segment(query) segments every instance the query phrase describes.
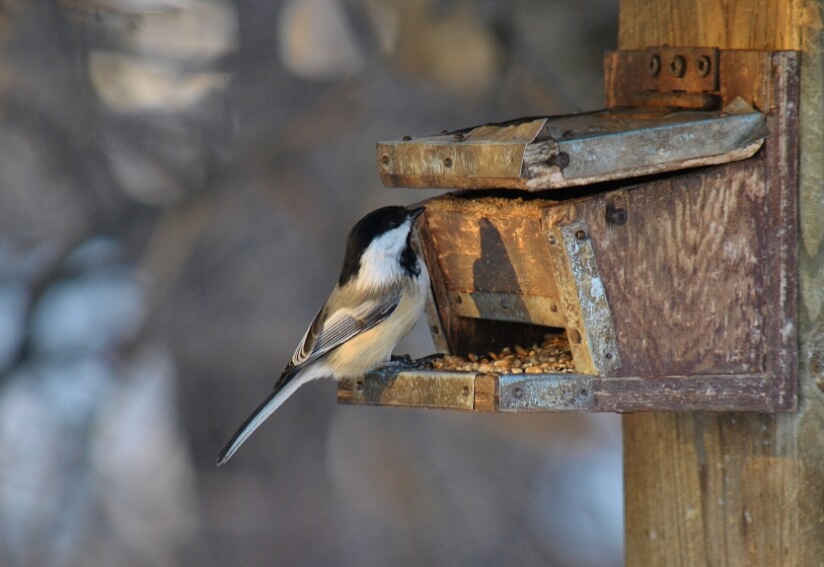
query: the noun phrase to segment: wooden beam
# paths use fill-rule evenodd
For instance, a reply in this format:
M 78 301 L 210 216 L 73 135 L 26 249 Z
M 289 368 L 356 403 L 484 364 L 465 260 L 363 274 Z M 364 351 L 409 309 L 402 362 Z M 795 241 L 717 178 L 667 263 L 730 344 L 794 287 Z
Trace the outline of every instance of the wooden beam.
M 641 49 L 652 46 L 713 47 L 730 49 L 781 50 L 800 50 L 807 31 L 816 25 L 818 17 L 816 2 L 809 0 L 622 0 L 619 15 L 619 49 Z
M 750 414 L 660 413 L 627 415 L 623 418 L 626 509 L 626 566 L 807 566 L 824 564 L 824 325 L 824 108 L 824 67 L 822 63 L 822 6 L 820 0 L 622 0 L 619 19 L 619 49 L 638 49 L 660 45 L 802 51 L 800 118 L 800 231 L 798 278 L 799 282 L 799 408 L 796 413 L 769 415 Z M 771 325 L 784 325 L 786 321 L 772 321 Z

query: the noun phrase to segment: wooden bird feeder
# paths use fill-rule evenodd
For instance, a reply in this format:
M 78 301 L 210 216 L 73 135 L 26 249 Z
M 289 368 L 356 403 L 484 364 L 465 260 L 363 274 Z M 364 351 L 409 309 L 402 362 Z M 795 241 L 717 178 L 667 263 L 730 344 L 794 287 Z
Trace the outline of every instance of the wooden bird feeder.
M 388 187 L 451 188 L 461 191 L 429 200 L 417 236 L 433 282 L 427 311 L 433 338 L 440 352 L 463 355 L 534 342 L 551 330 L 566 334 L 575 368 L 573 373 L 524 373 L 420 371 L 378 372 L 359 382 L 341 382 L 337 397 L 344 403 L 462 409 L 480 411 L 601 411 L 618 412 L 688 410 L 777 412 L 795 409 L 797 373 L 797 145 L 799 80 L 797 53 L 665 47 L 611 52 L 606 55 L 606 109 L 600 112 L 554 117 L 539 117 L 476 127 L 435 136 L 378 143 L 378 170 Z

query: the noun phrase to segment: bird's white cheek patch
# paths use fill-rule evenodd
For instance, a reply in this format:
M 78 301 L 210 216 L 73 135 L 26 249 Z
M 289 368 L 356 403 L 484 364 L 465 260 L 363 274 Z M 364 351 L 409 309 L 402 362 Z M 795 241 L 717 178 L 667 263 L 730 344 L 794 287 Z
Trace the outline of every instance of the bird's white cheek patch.
M 378 237 L 372 241 L 361 256 L 359 276 L 357 280 L 360 288 L 367 289 L 373 289 L 385 286 L 399 280 L 404 274 L 400 261 L 400 256 L 406 244 L 406 241 L 411 225 L 407 220 L 401 226 Z

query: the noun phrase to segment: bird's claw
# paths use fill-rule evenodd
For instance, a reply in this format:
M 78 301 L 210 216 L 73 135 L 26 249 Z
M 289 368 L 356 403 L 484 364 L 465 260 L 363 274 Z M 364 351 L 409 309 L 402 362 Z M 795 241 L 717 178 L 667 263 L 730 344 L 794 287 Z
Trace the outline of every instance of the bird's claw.
M 444 355 L 440 352 L 417 359 L 413 359 L 408 355 L 392 355 L 390 359 L 381 368 L 401 370 L 414 370 L 431 369 L 433 365 L 433 361 L 442 358 Z

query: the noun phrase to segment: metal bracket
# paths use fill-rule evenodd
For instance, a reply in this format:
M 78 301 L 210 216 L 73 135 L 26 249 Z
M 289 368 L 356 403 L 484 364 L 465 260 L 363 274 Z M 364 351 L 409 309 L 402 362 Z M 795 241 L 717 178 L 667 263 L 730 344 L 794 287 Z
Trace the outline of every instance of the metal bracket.
M 642 106 L 675 107 L 702 110 L 721 108 L 719 49 L 712 48 L 654 47 L 643 50 L 622 50 L 607 53 L 605 63 L 608 107 Z

